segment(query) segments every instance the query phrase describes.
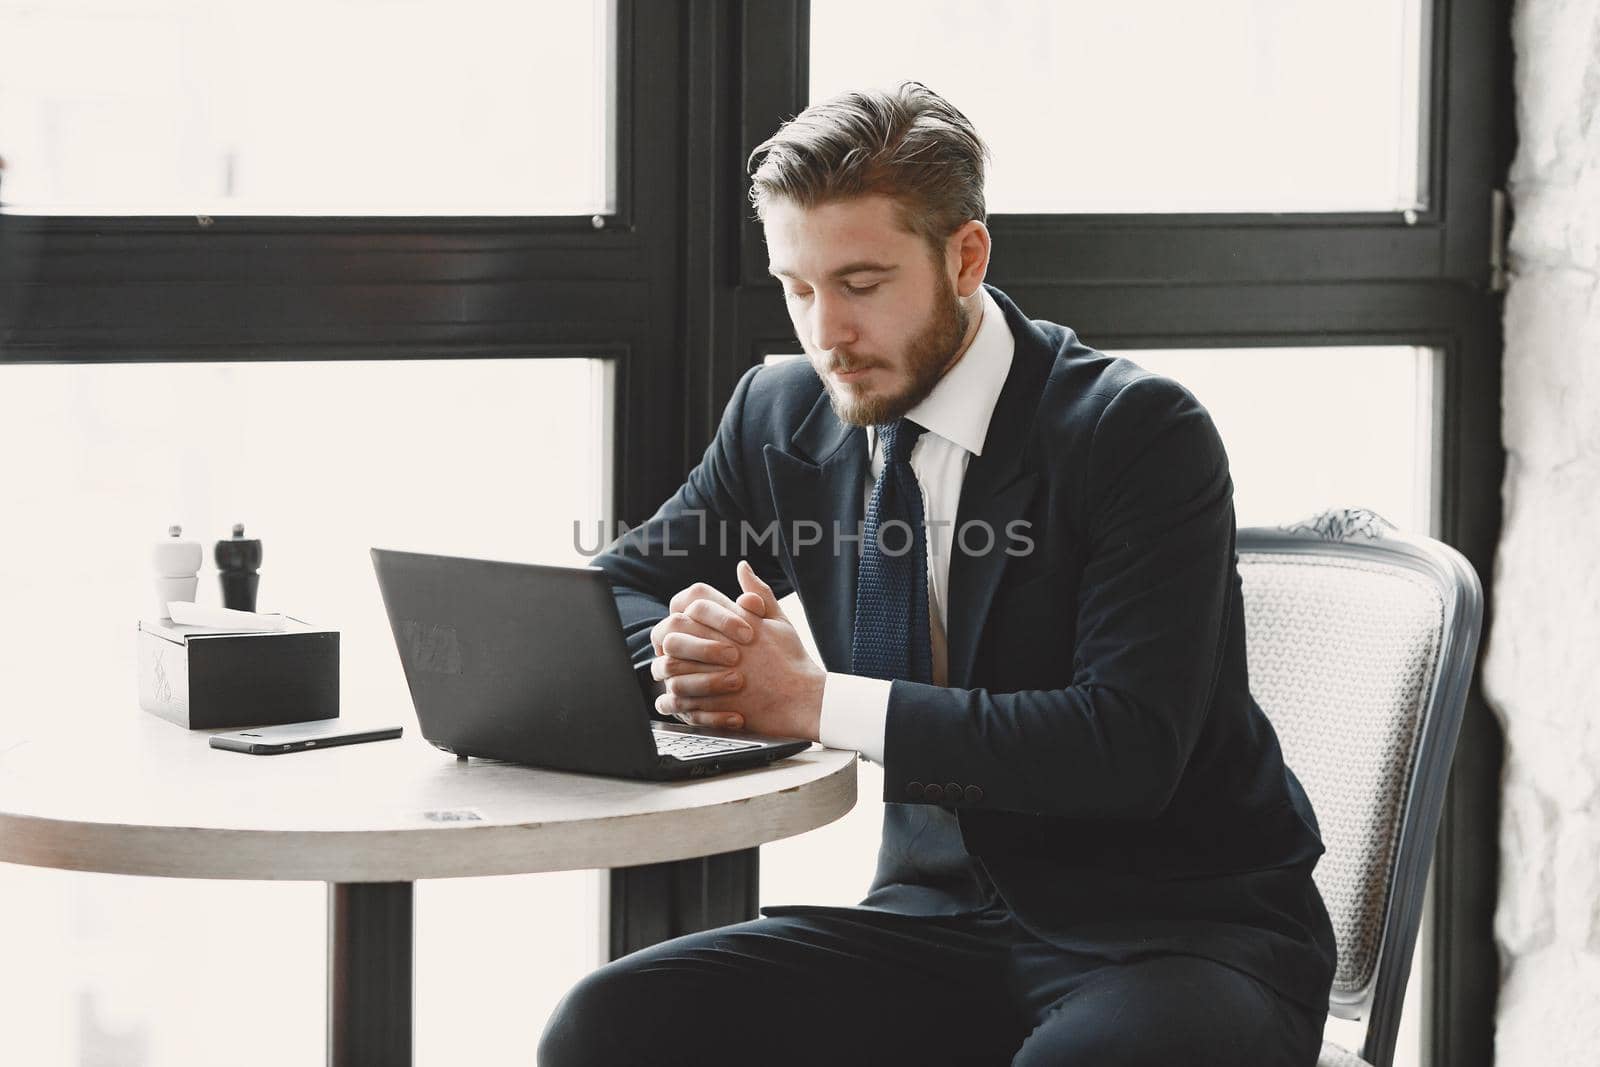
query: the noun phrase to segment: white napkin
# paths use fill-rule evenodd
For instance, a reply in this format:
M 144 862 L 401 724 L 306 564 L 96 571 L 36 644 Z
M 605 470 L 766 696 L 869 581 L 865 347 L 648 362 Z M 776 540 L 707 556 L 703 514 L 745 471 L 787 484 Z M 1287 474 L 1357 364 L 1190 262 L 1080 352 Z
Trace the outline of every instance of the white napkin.
M 266 614 L 199 605 L 190 602 L 169 601 L 167 607 L 172 620 L 178 624 L 230 630 L 237 632 L 277 632 L 286 629 L 285 617 L 281 614 Z

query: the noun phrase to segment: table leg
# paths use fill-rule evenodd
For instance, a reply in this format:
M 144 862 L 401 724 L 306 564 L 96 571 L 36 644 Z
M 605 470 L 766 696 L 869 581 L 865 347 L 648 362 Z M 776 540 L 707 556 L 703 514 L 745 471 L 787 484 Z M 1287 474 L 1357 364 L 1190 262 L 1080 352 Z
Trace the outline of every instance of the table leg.
M 413 1061 L 413 883 L 328 883 L 328 1031 L 327 1054 L 329 1067 L 364 1067 L 368 1065 L 407 1065 Z
M 609 956 L 613 959 L 671 938 L 757 917 L 759 882 L 759 849 L 753 848 L 704 857 L 609 870 Z

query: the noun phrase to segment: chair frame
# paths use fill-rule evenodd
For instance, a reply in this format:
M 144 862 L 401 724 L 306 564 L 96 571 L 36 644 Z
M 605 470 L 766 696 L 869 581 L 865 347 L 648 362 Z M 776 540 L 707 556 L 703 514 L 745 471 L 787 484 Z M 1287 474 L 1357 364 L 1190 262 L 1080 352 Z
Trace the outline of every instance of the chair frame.
M 1460 725 L 1477 658 L 1483 611 L 1482 585 L 1476 571 L 1458 551 L 1436 540 L 1404 534 L 1374 513 L 1361 509 L 1328 510 L 1312 519 L 1279 527 L 1255 527 L 1238 530 L 1237 553 L 1286 557 L 1309 556 L 1335 560 L 1368 561 L 1407 569 L 1424 577 L 1442 593 L 1443 613 L 1439 655 L 1430 684 L 1402 811 L 1394 862 L 1389 871 L 1376 966 L 1368 983 L 1354 994 L 1330 994 L 1330 1012 L 1339 1018 L 1367 1021 L 1361 1057 L 1374 1067 L 1392 1067 L 1401 1012 L 1423 908 L 1429 870 Z

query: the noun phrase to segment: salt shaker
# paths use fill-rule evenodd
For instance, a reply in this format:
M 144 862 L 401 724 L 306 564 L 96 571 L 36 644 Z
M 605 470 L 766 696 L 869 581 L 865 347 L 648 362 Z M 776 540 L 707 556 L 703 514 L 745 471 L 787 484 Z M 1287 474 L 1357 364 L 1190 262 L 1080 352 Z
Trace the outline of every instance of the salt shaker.
M 154 567 L 159 619 L 170 619 L 168 601 L 194 602 L 198 584 L 198 574 L 202 561 L 202 551 L 199 542 L 182 540 L 182 526 L 169 526 L 168 539 L 155 545 L 152 555 Z

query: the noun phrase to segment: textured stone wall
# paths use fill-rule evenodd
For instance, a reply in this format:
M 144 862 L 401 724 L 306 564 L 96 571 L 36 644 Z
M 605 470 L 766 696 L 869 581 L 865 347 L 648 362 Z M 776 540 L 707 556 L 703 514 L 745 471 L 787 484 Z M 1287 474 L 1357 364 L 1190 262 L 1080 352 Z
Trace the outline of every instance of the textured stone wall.
M 1600 1063 L 1600 0 L 1518 0 L 1513 20 L 1518 147 L 1509 182 L 1515 218 L 1510 245 L 1512 275 L 1505 312 L 1503 436 L 1508 462 L 1504 487 L 1504 525 L 1494 579 L 1496 617 L 1488 641 L 1485 690 L 1506 732 L 1501 882 L 1495 928 L 1503 966 L 1495 1063 L 1515 1067 Z

